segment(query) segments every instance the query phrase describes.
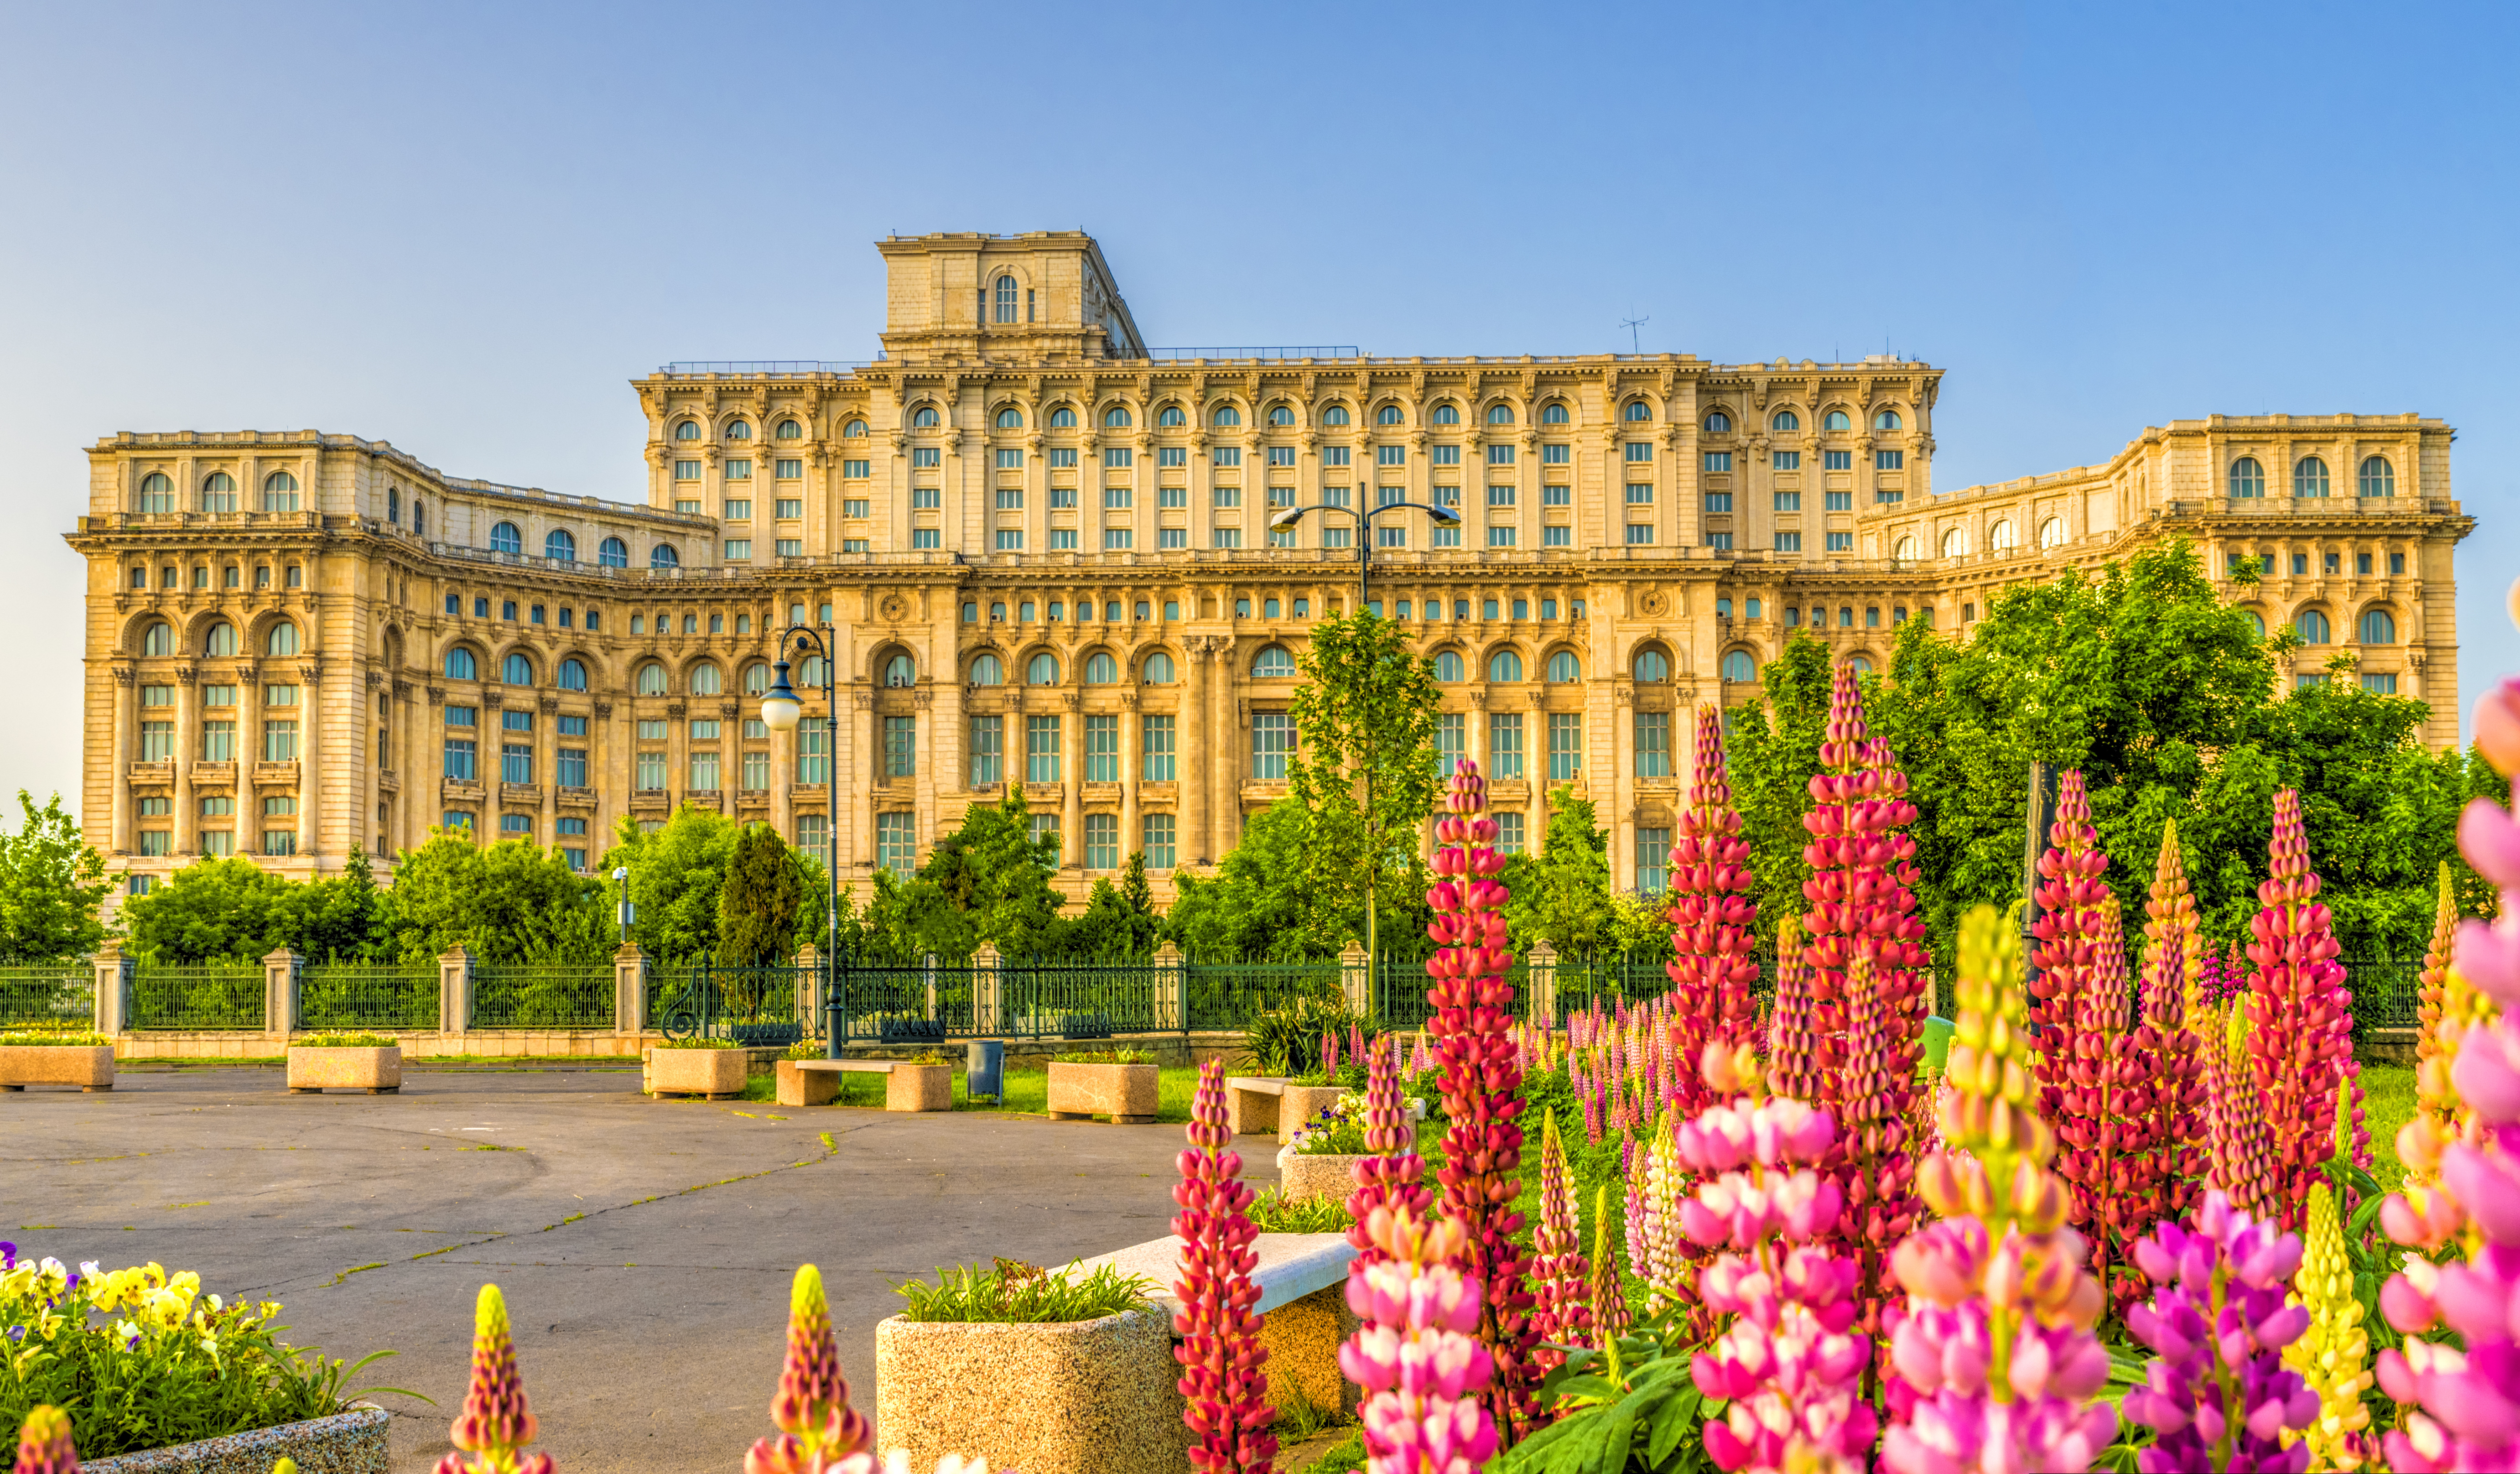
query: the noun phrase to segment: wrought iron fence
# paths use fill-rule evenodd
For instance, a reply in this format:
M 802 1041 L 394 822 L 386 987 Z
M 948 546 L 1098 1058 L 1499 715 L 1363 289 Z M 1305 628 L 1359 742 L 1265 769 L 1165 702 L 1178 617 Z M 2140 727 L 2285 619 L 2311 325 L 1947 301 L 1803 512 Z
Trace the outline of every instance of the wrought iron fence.
M 475 965 L 472 968 L 468 1012 L 471 1030 L 610 1030 L 614 1023 L 614 972 L 610 963 L 532 966 Z
M 820 989 L 821 969 L 790 966 L 726 967 L 704 962 L 686 969 L 681 982 L 661 994 L 651 990 L 651 1021 L 669 1037 L 725 1037 L 747 1046 L 788 1046 L 817 1032 L 810 1008 L 799 1018 L 799 991 L 811 998 Z
M 259 1030 L 264 1027 L 265 974 L 260 967 L 230 965 L 175 966 L 139 966 L 132 975 L 130 1027 L 136 1030 Z
M 298 981 L 296 1022 L 299 1029 L 311 1031 L 353 1029 L 435 1030 L 439 1025 L 439 972 L 435 966 L 327 964 L 303 968 Z
M 2358 1039 L 2374 1028 L 2412 1029 L 2420 1025 L 2420 976 L 2424 962 L 2419 958 L 2393 958 L 2340 959 L 2346 970 L 2345 987 L 2352 992 L 2354 1028 Z
M 85 1030 L 93 1023 L 94 972 L 86 963 L 0 968 L 0 1029 Z
M 832 970 L 825 988 L 823 1036 L 887 1043 L 934 1042 L 953 1037 L 992 1036 L 1004 1031 L 982 984 L 983 973 L 963 960 L 867 961 L 844 956 Z
M 1336 959 L 1288 963 L 1230 961 L 1183 964 L 1188 1028 L 1201 1030 L 1244 1029 L 1259 1013 L 1286 1008 L 1306 998 L 1337 1003 L 1342 997 L 1342 966 Z
M 1038 959 L 1018 964 L 1002 964 L 997 975 L 1003 1032 L 1025 1036 L 1082 1038 L 1183 1030 L 1180 1003 L 1152 962 L 1043 962 Z

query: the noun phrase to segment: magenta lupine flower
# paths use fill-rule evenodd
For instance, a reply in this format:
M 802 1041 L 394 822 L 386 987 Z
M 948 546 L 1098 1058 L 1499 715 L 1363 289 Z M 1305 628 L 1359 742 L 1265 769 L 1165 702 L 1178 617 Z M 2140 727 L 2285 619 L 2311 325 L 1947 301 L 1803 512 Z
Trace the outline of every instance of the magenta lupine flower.
M 2154 1428 L 2157 1441 L 2137 1455 L 2141 1474 L 2246 1469 L 2299 1474 L 2309 1466 L 2308 1445 L 2284 1446 L 2283 1433 L 2308 1428 L 2320 1412 L 2318 1395 L 2282 1362 L 2281 1351 L 2309 1327 L 2309 1311 L 2287 1300 L 2287 1287 L 2302 1259 L 2302 1240 L 2233 1207 L 2220 1191 L 2209 1191 L 2193 1216 L 2192 1228 L 2166 1221 L 2136 1246 L 2136 1263 L 2158 1287 L 2150 1301 L 2129 1312 L 2129 1329 L 2154 1351 L 2144 1383 L 2129 1391 L 2123 1403 L 2128 1420 Z
M 792 1281 L 787 1356 L 770 1414 L 779 1435 L 758 1440 L 745 1457 L 745 1474 L 836 1474 L 848 1457 L 867 1449 L 872 1434 L 867 1419 L 850 1405 L 850 1390 L 841 1370 L 823 1283 L 816 1265 L 801 1265 Z
M 1354 1188 L 1347 1204 L 1351 1224 L 1346 1235 L 1363 1260 L 1380 1254 L 1365 1227 L 1377 1208 L 1404 1208 L 1415 1218 L 1424 1219 L 1433 1200 L 1433 1192 L 1422 1183 L 1423 1161 L 1415 1150 L 1415 1130 L 1407 1113 L 1398 1077 L 1398 1050 L 1377 1048 L 1370 1051 L 1364 1136 L 1368 1154 L 1352 1166 Z
M 1802 886 L 1810 907 L 1804 922 L 1815 1010 L 1816 1055 L 1824 1086 L 1844 1062 L 1849 964 L 1859 951 L 1870 960 L 1889 1017 L 1897 1027 L 1890 1059 L 1896 1114 L 1905 1114 L 1912 1088 L 1909 1082 L 1920 1048 L 1925 981 L 1924 924 L 1916 918 L 1914 842 L 1905 831 L 1918 812 L 1906 797 L 1909 785 L 1885 742 L 1870 737 L 1853 666 L 1841 663 L 1834 671 L 1829 718 L 1819 756 L 1822 770 L 1808 781 L 1813 806 L 1801 819 L 1812 840 L 1803 852 L 1812 873 Z
M 14 1464 L 16 1474 L 78 1474 L 79 1462 L 74 1445 L 70 1418 L 59 1408 L 41 1404 L 31 1409 L 22 1426 Z
M 1818 1007 L 1813 995 L 1799 917 L 1788 915 L 1779 924 L 1777 945 L 1778 977 L 1774 1005 L 1770 1017 L 1770 1036 L 1767 1059 L 1768 1085 L 1775 1093 L 1811 1102 L 1818 1101 L 1822 1089 Z
M 1495 1380 L 1482 1396 L 1499 1427 L 1519 1430 L 1534 1417 L 1529 1289 L 1523 1283 L 1524 1261 L 1514 1239 L 1524 1221 L 1510 1206 L 1520 1187 L 1516 1173 L 1523 1144 L 1519 1070 L 1508 1036 L 1514 990 L 1504 975 L 1511 960 L 1502 908 L 1508 892 L 1495 877 L 1504 868 L 1493 820 L 1483 816 L 1486 787 L 1474 764 L 1463 760 L 1451 780 L 1445 815 L 1437 820 L 1429 936 L 1441 948 L 1425 965 L 1432 982 L 1428 994 L 1450 1125 L 1444 1140 L 1445 1165 L 1439 1172 L 1445 1220 L 1462 1226 L 1467 1257 L 1463 1270 L 1480 1284 L 1480 1338 L 1495 1361 Z
M 1369 1394 L 1360 1412 L 1369 1474 L 1473 1474 L 1498 1450 L 1498 1429 L 1485 1402 L 1496 1364 L 1475 1333 L 1482 1327 L 1480 1281 L 1462 1270 L 1471 1254 L 1466 1234 L 1457 1219 L 1424 1225 L 1404 1210 L 1377 1209 L 1367 1228 L 1381 1253 L 1374 1262 L 1353 1261 L 1345 1292 L 1348 1305 L 1365 1323 L 1338 1351 L 1340 1371 Z
M 1592 1271 L 1581 1245 L 1570 1172 L 1552 1114 L 1544 1118 L 1540 1221 L 1535 1231 L 1531 1275 L 1536 1288 L 1533 1325 L 1543 1342 L 1581 1347 L 1594 1345 L 1591 1302 Z M 1562 1363 L 1563 1354 L 1544 1347 L 1534 1353 L 1534 1359 L 1545 1373 Z
M 2275 1220 L 2279 1212 L 2280 1195 L 2275 1145 L 2265 1096 L 2252 1077 L 2238 1042 L 2231 1037 L 2232 1013 L 2244 1000 L 2235 998 L 2222 1010 L 2208 1010 L 2203 1043 L 2206 1143 L 2204 1184 L 2224 1192 L 2232 1207 L 2257 1219 Z
M 2327 906 L 2316 900 L 2322 883 L 2311 867 L 2298 794 L 2287 788 L 2275 794 L 2269 879 L 2258 888 L 2263 909 L 2251 922 L 2248 1066 L 2265 1103 L 2272 1133 L 2278 1194 L 2275 1216 L 2284 1228 L 2298 1231 L 2306 1216 L 2308 1187 L 2333 1154 L 2334 1099 L 2351 1060 L 2350 1002 Z
M 1693 779 L 1688 806 L 1680 816 L 1668 873 L 1669 919 L 1674 927 L 1674 961 L 1666 967 L 1674 986 L 1672 1052 L 1688 1067 L 1674 1073 L 1680 1106 L 1692 1113 L 1707 1103 L 1695 1066 L 1707 1042 L 1716 1041 L 1730 1049 L 1756 1042 L 1756 1007 L 1751 990 L 1757 980 L 1748 843 L 1741 838 L 1742 820 L 1732 805 L 1725 764 L 1721 712 L 1713 703 L 1697 706 Z
M 1258 1259 L 1251 1245 L 1259 1232 L 1247 1216 L 1252 1190 L 1238 1179 L 1242 1161 L 1231 1148 L 1222 1059 L 1211 1057 L 1202 1067 L 1187 1133 L 1191 1146 L 1180 1154 L 1174 1230 L 1183 1242 L 1175 1331 L 1183 1338 L 1173 1354 L 1186 1370 L 1178 1385 L 1186 1401 L 1184 1419 L 1196 1438 L 1188 1457 L 1193 1468 L 1225 1474 L 1267 1474 L 1277 1450 L 1263 1365 L 1270 1353 L 1259 1342 L 1258 1285 L 1250 1276 Z
M 1731 1405 L 1701 1430 L 1707 1454 L 1724 1470 L 1789 1468 L 1789 1460 L 1825 1467 L 1868 1454 L 1876 1433 L 1876 1414 L 1859 1394 L 1871 1344 L 1854 1333 L 1857 1266 L 1826 1248 L 1843 1201 L 1835 1183 L 1813 1169 L 1828 1152 L 1835 1133 L 1827 1116 L 1793 1098 L 1748 1095 L 1712 1107 L 1675 1132 L 1677 1155 L 1700 1176 L 1696 1192 L 1681 1206 L 1683 1225 L 1692 1242 L 1718 1252 L 1699 1274 L 1699 1298 L 1707 1312 L 1729 1318 L 1707 1349 L 1692 1358 L 1690 1377 L 1704 1397 Z M 1728 1059 L 1718 1046 L 1708 1050 L 1707 1084 L 1721 1094 L 1756 1082 L 1757 1062 L 1746 1051 Z
M 538 1427 L 523 1392 L 503 1297 L 495 1284 L 483 1284 L 476 1301 L 476 1327 L 470 1385 L 461 1409 L 448 1431 L 452 1447 L 476 1455 L 469 1464 L 455 1453 L 444 1455 L 433 1474 L 550 1474 L 556 1465 L 548 1453 L 522 1454 L 524 1447 L 534 1441 Z

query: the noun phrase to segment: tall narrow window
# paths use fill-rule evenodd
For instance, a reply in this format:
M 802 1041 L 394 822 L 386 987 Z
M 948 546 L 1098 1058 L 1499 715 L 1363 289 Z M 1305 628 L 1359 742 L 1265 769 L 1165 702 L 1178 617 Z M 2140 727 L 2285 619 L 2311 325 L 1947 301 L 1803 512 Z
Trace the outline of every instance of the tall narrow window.
M 1030 783 L 1058 783 L 1061 781 L 1060 719 L 1058 714 L 1026 715 L 1025 723 L 1027 768 L 1026 781 Z
M 1003 782 L 1004 719 L 1001 715 L 981 715 L 971 717 L 967 782 L 973 790 Z
M 2358 473 L 2358 494 L 2362 497 L 2387 497 L 2394 495 L 2394 473 L 2390 462 L 2382 456 L 2374 455 L 2362 460 Z
M 995 321 L 1003 325 L 1012 325 L 1017 322 L 1017 284 L 1012 275 L 1001 275 L 996 282 Z
M 1437 773 L 1440 778 L 1449 778 L 1456 770 L 1457 764 L 1467 757 L 1466 740 L 1466 713 L 1439 713 L 1436 732 Z
M 1668 881 L 1668 865 L 1671 849 L 1671 830 L 1666 827 L 1641 827 L 1637 830 L 1637 875 L 1639 893 L 1645 895 L 1657 895 L 1667 888 Z
M 898 875 L 906 875 L 912 872 L 915 862 L 915 814 L 907 811 L 888 811 L 877 814 L 877 862 L 879 867 Z
M 1176 780 L 1176 718 L 1172 715 L 1148 715 L 1142 718 L 1142 739 L 1144 755 L 1144 780 L 1149 782 L 1171 782 Z
M 1634 716 L 1634 736 L 1636 775 L 1641 778 L 1667 778 L 1673 775 L 1671 745 L 1671 713 L 1658 711 L 1638 711 Z
M 1085 781 L 1092 783 L 1115 783 L 1119 781 L 1119 718 L 1115 715 L 1089 714 L 1085 718 Z
M 1063 847 L 1059 814 L 1055 811 L 1033 813 L 1028 816 L 1028 838 L 1035 844 L 1047 847 L 1052 863 L 1059 863 L 1063 858 Z
M 1142 849 L 1147 868 L 1158 870 L 1175 868 L 1176 862 L 1176 818 L 1172 813 L 1148 813 L 1142 817 Z
M 798 814 L 796 825 L 796 842 L 798 847 L 827 867 L 830 862 L 830 844 L 831 830 L 829 816 L 821 813 Z
M 1295 730 L 1290 713 L 1255 713 L 1252 716 L 1252 776 L 1255 781 L 1285 781 L 1286 765 L 1295 746 Z
M 883 748 L 884 775 L 889 778 L 915 776 L 916 717 L 911 715 L 888 715 L 883 718 Z
M 1549 776 L 1552 783 L 1571 781 L 1581 775 L 1582 714 L 1577 713 L 1552 713 L 1548 715 Z
M 818 786 L 830 784 L 832 771 L 830 718 L 825 716 L 808 716 L 801 720 L 798 727 L 799 782 L 806 785 Z
M 2233 498 L 2262 498 L 2265 494 L 2265 481 L 2263 467 L 2255 457 L 2242 456 L 2232 462 L 2228 475 L 2228 494 Z M 2007 541 L 1996 544 L 2002 549 L 2008 550 L 2012 544 Z
M 1117 814 L 1094 813 L 1085 816 L 1085 866 L 1090 870 L 1116 870 L 1119 866 L 1119 822 Z
M 1523 715 L 1518 713 L 1490 714 L 1488 775 L 1497 778 L 1525 778 Z

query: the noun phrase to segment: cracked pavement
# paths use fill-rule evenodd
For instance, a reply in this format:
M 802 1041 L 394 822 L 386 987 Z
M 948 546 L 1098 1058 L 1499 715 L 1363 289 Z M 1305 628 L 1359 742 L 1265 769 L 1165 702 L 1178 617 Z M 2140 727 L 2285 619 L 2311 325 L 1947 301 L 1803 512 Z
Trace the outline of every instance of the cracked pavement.
M 289 1341 L 350 1359 L 393 1349 L 358 1380 L 425 1393 L 436 1406 L 389 1394 L 394 1474 L 432 1468 L 466 1383 L 473 1294 L 488 1279 L 505 1291 L 542 1449 L 568 1471 L 727 1471 L 763 1433 L 783 1353 L 788 1281 L 797 1263 L 821 1265 L 855 1403 L 873 1416 L 875 1324 L 900 1308 L 891 1284 L 945 1265 L 1005 1256 L 1054 1265 L 1167 1234 L 1180 1127 L 1128 1128 L 974 1114 L 890 1115 L 875 1109 L 645 1099 L 635 1070 L 407 1071 L 401 1095 L 289 1096 L 277 1068 L 123 1072 L 111 1095 L 31 1089 L 0 1100 L 0 1233 L 32 1255 L 198 1269 L 207 1291 L 283 1302 Z M 1254 1185 L 1276 1178 L 1267 1151 L 1247 1149 Z

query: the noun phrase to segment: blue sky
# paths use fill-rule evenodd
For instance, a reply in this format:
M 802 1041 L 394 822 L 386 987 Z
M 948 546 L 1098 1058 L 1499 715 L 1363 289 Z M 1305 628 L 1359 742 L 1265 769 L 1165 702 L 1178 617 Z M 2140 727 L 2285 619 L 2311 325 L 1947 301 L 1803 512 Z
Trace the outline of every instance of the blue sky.
M 2520 661 L 2504 603 L 2520 505 L 2519 94 L 2508 84 L 2520 6 L 2121 5 L 855 7 L 33 5 L 0 9 L 0 490 L 22 532 L 0 547 L 0 673 L 19 710 L 0 731 L 0 785 L 76 793 L 80 563 L 59 538 L 85 504 L 83 445 L 115 430 L 314 428 L 390 440 L 449 473 L 623 498 L 639 494 L 642 422 L 625 380 L 677 357 L 872 357 L 882 305 L 875 239 L 891 232 L 1084 227 L 1098 236 L 1152 344 L 1355 344 L 1373 353 L 1588 352 L 1627 346 L 1621 319 L 1642 315 L 1642 346 L 1732 362 L 1896 351 L 1943 366 L 1936 479 L 1947 487 L 2102 461 L 2146 426 L 2213 413 L 2424 412 L 2458 428 L 2452 488 L 2481 525 L 2459 552 L 2462 699 Z

